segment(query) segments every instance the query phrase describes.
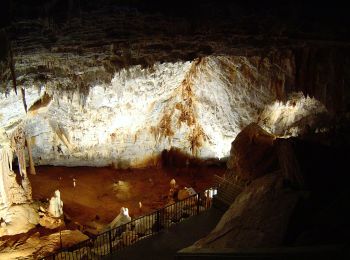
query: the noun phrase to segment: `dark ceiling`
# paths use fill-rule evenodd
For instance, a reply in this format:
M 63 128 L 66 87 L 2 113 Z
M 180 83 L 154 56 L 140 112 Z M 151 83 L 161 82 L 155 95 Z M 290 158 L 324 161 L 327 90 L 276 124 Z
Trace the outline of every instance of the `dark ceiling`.
M 1 28 L 5 28 L 6 34 L 0 29 L 0 45 L 11 46 L 14 58 L 12 75 L 23 79 L 17 83 L 24 86 L 39 78 L 47 79 L 45 75 L 37 75 L 41 68 L 42 56 L 57 60 L 69 59 L 70 67 L 86 70 L 92 67 L 100 71 L 95 76 L 108 82 L 112 74 L 121 68 L 139 64 L 148 67 L 157 62 L 174 62 L 180 60 L 190 60 L 211 55 L 269 56 L 274 62 L 285 51 L 292 51 L 295 58 L 296 74 L 296 83 L 291 90 L 299 90 L 318 98 L 331 108 L 341 111 L 350 109 L 348 88 L 350 80 L 349 66 L 350 62 L 350 21 L 346 4 L 333 1 L 268 1 L 246 0 L 235 1 L 209 0 L 148 1 L 136 0 L 2 0 L 0 11 Z M 63 71 L 61 65 L 46 72 L 56 75 L 60 70 L 63 78 L 74 74 L 71 68 Z M 8 56 L 0 52 L 0 61 Z
M 279 27 L 291 34 L 300 31 L 320 35 L 327 38 L 338 39 L 348 39 L 349 33 L 349 20 L 346 5 L 338 3 L 334 1 L 270 1 L 242 0 L 238 1 L 208 0 L 201 1 L 197 0 L 160 1 L 150 0 L 148 1 L 136 0 L 33 0 L 29 1 L 25 0 L 3 0 L 1 11 L 1 27 L 9 26 L 14 21 L 29 18 L 38 18 L 49 17 L 53 19 L 57 22 L 64 22 L 68 20 L 72 17 L 78 16 L 82 12 L 94 11 L 100 9 L 109 9 L 111 13 L 119 9 L 127 9 L 136 11 L 142 13 L 160 13 L 167 17 L 181 17 L 186 19 L 190 23 L 195 24 L 203 22 L 219 20 L 224 20 L 232 23 L 245 21 L 245 30 L 252 31 L 255 27 L 262 26 L 268 31 L 272 26 Z

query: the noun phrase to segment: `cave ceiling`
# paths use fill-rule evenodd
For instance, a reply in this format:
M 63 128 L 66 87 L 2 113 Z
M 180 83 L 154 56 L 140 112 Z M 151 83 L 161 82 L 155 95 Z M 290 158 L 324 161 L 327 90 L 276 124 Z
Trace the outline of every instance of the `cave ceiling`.
M 347 24 L 339 14 L 340 6 L 327 6 L 320 3 L 316 6 L 289 1 L 282 3 L 275 1 L 263 4 L 256 1 L 180 1 L 165 3 L 154 1 L 46 1 L 8 1 L 3 4 L 8 6 L 10 15 L 3 15 L 3 19 L 9 18 L 2 23 L 6 25 L 7 37 L 11 43 L 18 87 L 25 87 L 29 85 L 52 85 L 56 88 L 67 89 L 77 89 L 83 93 L 91 85 L 103 82 L 110 82 L 114 73 L 122 68 L 138 65 L 149 68 L 156 62 L 164 62 L 189 61 L 210 55 L 221 56 L 252 56 L 256 55 L 275 58 L 287 49 L 296 51 L 307 48 L 316 49 L 348 47 L 349 34 Z M 8 75 L 8 81 L 2 84 L 2 91 L 12 84 Z

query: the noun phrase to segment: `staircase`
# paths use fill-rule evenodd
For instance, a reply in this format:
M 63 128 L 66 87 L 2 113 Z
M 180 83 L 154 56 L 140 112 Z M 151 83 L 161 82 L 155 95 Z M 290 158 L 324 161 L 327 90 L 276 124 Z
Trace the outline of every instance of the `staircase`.
M 214 206 L 221 209 L 226 209 L 233 203 L 236 198 L 241 192 L 243 190 L 244 184 L 243 184 L 236 179 L 232 174 L 227 175 L 223 176 L 225 177 L 221 177 L 217 175 L 214 176 L 215 185 L 217 188 L 217 195 L 214 197 L 213 202 L 213 206 Z

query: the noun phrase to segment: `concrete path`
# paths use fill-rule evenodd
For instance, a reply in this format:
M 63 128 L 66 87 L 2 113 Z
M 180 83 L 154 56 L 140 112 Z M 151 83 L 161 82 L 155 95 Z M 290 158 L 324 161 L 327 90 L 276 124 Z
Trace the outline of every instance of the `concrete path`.
M 126 248 L 119 252 L 104 258 L 105 260 L 116 259 L 123 259 L 134 260 L 140 259 L 145 260 L 152 259 L 173 259 L 177 251 L 185 247 L 192 245 L 193 243 L 209 233 L 217 224 L 224 212 L 214 208 L 209 209 L 209 210 L 185 220 L 180 223 L 160 232 L 160 233 L 150 238 L 142 240 L 127 248 Z

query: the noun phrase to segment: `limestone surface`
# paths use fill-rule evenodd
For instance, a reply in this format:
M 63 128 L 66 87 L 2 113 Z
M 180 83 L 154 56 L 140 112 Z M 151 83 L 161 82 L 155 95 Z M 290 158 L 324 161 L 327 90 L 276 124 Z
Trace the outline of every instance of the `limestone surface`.
M 26 90 L 28 114 L 14 107 L 22 107 L 20 98 L 11 93 L 6 97 L 5 93 L 1 94 L 0 106 L 1 110 L 0 125 L 7 133 L 11 133 L 22 123 L 31 147 L 33 160 L 36 165 L 97 166 L 112 165 L 117 168 L 139 167 L 156 165 L 161 152 L 173 148 L 200 159 L 217 158 L 228 158 L 230 150 L 231 143 L 242 129 L 252 122 L 257 122 L 270 132 L 283 136 L 297 135 L 302 131 L 296 130 L 296 122 L 305 121 L 312 125 L 316 114 L 325 112 L 325 108 L 316 99 L 299 97 L 294 107 L 292 101 L 276 103 L 285 83 L 285 77 L 293 77 L 293 69 L 286 66 L 294 60 L 289 54 L 281 55 L 279 65 L 290 69 L 282 69 L 271 60 L 257 56 L 250 57 L 234 56 L 210 56 L 189 61 L 156 63 L 148 69 L 138 65 L 122 69 L 115 73 L 110 83 L 102 83 L 90 86 L 87 92 L 56 90 L 46 85 L 34 85 Z

